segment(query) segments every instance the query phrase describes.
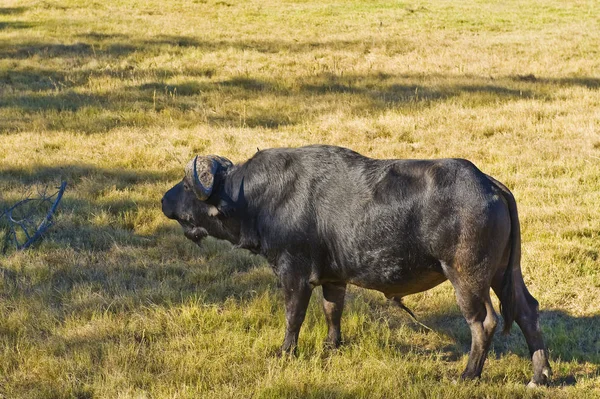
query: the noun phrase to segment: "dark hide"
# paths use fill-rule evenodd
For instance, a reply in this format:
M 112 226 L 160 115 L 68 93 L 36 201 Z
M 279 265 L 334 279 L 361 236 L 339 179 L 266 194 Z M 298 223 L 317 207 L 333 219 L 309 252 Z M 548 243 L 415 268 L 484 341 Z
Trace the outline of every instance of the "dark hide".
M 167 192 L 162 201 L 165 215 L 180 222 L 186 236 L 196 242 L 207 235 L 225 239 L 266 257 L 281 281 L 285 295 L 287 327 L 282 351 L 294 351 L 312 290 L 315 286 L 323 285 L 324 309 L 329 328 L 327 344 L 335 347 L 341 342 L 340 323 L 347 283 L 380 291 L 397 302 L 404 296 L 429 289 L 449 279 L 454 287 L 459 306 L 471 329 L 472 347 L 463 378 L 474 378 L 480 375 L 497 323 L 497 317 L 490 298 L 490 287 L 499 296 L 507 333 L 515 320 L 524 333 L 534 362 L 534 374 L 531 384 L 546 384 L 550 374 L 547 353 L 538 324 L 538 304 L 525 287 L 520 269 L 520 231 L 514 198 L 506 187 L 481 172 L 469 161 L 458 159 L 424 160 L 382 160 L 370 159 L 348 149 L 330 146 L 311 146 L 295 149 L 272 149 L 260 151 L 245 163 L 234 165 L 224 158 L 220 158 L 210 197 L 204 201 L 198 200 L 190 188 L 194 182 L 187 178 Z

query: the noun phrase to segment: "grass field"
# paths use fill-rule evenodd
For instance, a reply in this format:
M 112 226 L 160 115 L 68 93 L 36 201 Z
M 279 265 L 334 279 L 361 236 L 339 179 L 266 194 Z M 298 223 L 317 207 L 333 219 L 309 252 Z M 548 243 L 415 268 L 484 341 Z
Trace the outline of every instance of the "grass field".
M 600 1 L 552 0 L 511 1 L 271 0 L 110 0 L 3 0 L 0 9 L 0 208 L 19 200 L 26 185 L 69 183 L 54 226 L 42 242 L 29 250 L 0 257 L 0 398 L 137 398 L 424 397 L 441 398 L 600 397 Z M 525 342 L 517 327 L 508 337 L 497 334 L 480 382 L 453 383 L 465 366 L 470 343 L 470 332 L 458 309 L 449 282 L 405 301 L 434 332 L 423 331 L 379 293 L 350 288 L 342 326 L 346 344 L 336 352 L 321 347 L 327 331 L 317 288 L 302 331 L 298 358 L 275 357 L 284 333 L 283 301 L 274 276 L 263 259 L 211 238 L 198 248 L 184 238 L 178 226 L 161 215 L 159 203 L 162 194 L 182 177 L 183 163 L 196 154 L 218 153 L 240 163 L 260 148 L 303 145 L 311 143 L 338 144 L 374 157 L 414 158 L 465 157 L 512 188 L 519 205 L 523 238 L 523 274 L 530 290 L 540 303 L 542 326 L 555 372 L 552 387 L 526 390 L 532 370 Z

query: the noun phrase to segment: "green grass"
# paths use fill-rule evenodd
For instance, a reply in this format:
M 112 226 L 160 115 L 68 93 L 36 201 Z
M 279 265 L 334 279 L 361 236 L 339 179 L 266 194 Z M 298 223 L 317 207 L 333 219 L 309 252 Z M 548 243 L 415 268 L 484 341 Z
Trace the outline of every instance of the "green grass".
M 108 1 L 6 0 L 0 8 L 0 207 L 18 201 L 28 184 L 57 184 L 63 177 L 69 184 L 53 228 L 35 248 L 0 258 L 0 398 L 387 397 L 506 397 L 600 397 L 600 34 L 599 1 L 310 1 L 120 0 Z M 497 334 L 480 382 L 453 383 L 465 366 L 471 338 L 448 283 L 405 301 L 435 333 L 422 331 L 377 293 L 350 288 L 342 326 L 346 344 L 334 353 L 321 347 L 327 329 L 320 308 L 320 289 L 316 290 L 301 334 L 298 358 L 279 358 L 274 355 L 284 335 L 283 301 L 275 278 L 263 259 L 210 238 L 200 248 L 185 239 L 177 225 L 161 216 L 160 196 L 181 178 L 184 162 L 196 154 L 220 153 L 239 163 L 252 155 L 257 147 L 296 146 L 313 143 L 341 144 L 373 157 L 414 158 L 465 157 L 509 186 L 518 200 L 523 236 L 523 271 L 527 285 L 541 304 L 541 321 L 555 373 L 551 388 L 526 390 L 532 369 L 524 340 L 516 327 L 508 338 Z

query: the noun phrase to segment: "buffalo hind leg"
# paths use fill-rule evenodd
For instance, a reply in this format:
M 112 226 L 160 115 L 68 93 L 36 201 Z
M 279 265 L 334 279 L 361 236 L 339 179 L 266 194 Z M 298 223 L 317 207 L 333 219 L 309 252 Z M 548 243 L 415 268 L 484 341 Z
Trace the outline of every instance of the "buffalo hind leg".
M 312 291 L 312 287 L 307 282 L 295 280 L 292 275 L 292 278 L 282 279 L 284 293 L 286 313 L 286 328 L 284 340 L 281 349 L 281 354 L 291 353 L 295 353 L 297 346 L 300 329 L 305 317 L 307 308 L 309 303 Z
M 522 277 L 518 276 L 515 280 L 515 295 L 516 299 L 515 310 L 515 321 L 519 326 L 525 337 L 532 359 L 534 373 L 532 379 L 528 385 L 530 387 L 548 384 L 551 376 L 551 369 L 548 358 L 548 354 L 539 325 L 539 306 L 538 302 L 529 292 L 523 281 Z M 496 276 L 493 286 L 495 293 L 501 298 L 501 286 L 502 276 Z
M 551 369 L 548 358 L 548 353 L 544 343 L 538 319 L 539 315 L 538 311 L 539 305 L 536 299 L 531 296 L 526 287 L 523 285 L 522 295 L 517 295 L 517 310 L 516 321 L 525 336 L 532 359 L 534 373 L 532 379 L 528 385 L 530 387 L 548 384 L 551 376 Z
M 459 307 L 469 326 L 471 333 L 471 349 L 469 355 L 467 366 L 461 376 L 462 379 L 472 379 L 480 377 L 496 327 L 498 318 L 493 307 L 490 296 L 490 288 L 479 288 L 487 284 L 475 284 L 472 287 L 473 281 L 466 279 L 461 279 L 457 272 L 451 271 L 448 276 L 455 290 L 457 300 Z
M 326 283 L 322 285 L 323 295 L 323 309 L 328 327 L 328 335 L 324 345 L 329 348 L 337 348 L 341 343 L 341 320 L 344 304 L 346 288 L 346 284 L 340 284 Z
M 468 360 L 467 366 L 461 376 L 462 379 L 472 379 L 480 377 L 493 337 L 496 327 L 498 318 L 495 312 L 488 292 L 483 294 L 483 298 L 479 296 L 472 295 L 470 298 L 466 298 L 458 301 L 463 303 L 460 307 L 471 331 L 471 349 Z

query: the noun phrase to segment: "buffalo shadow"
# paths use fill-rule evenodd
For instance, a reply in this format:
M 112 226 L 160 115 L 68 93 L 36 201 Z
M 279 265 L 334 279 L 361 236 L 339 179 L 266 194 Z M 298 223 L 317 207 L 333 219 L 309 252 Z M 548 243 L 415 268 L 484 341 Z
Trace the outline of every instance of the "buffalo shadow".
M 579 379 L 592 378 L 600 375 L 600 316 L 574 316 L 560 309 L 543 310 L 539 312 L 540 317 L 539 321 L 550 356 L 551 367 L 554 361 L 593 365 L 573 374 L 562 374 L 560 370 L 555 368 L 551 386 L 575 385 Z M 391 328 L 397 328 L 402 325 L 416 332 L 427 334 L 441 334 L 452 339 L 453 343 L 441 347 L 429 348 L 383 336 L 379 344 L 400 352 L 411 352 L 426 356 L 435 355 L 446 362 L 457 362 L 470 351 L 471 339 L 470 329 L 454 300 L 454 296 L 450 295 L 444 305 L 432 313 L 415 312 L 418 320 L 431 329 L 431 332 L 417 324 L 393 303 L 382 298 L 367 298 L 366 302 L 375 320 L 384 319 Z M 529 360 L 530 356 L 524 336 L 515 322 L 509 335 L 501 334 L 503 321 L 499 315 L 499 323 L 487 357 L 499 358 L 506 355 L 513 354 Z
M 550 351 L 551 357 L 560 359 L 564 361 L 582 363 L 592 363 L 600 368 L 600 316 L 573 316 L 562 310 L 555 309 L 551 310 L 539 310 L 539 321 L 546 344 Z M 433 315 L 423 315 L 421 321 L 435 331 L 439 331 L 457 340 L 457 348 L 466 353 L 470 350 L 470 332 L 465 320 L 457 307 L 451 306 L 447 313 L 437 313 Z M 502 325 L 502 317 L 498 326 L 491 349 L 497 356 L 513 353 L 523 357 L 529 358 L 530 356 L 525 339 L 518 325 L 514 324 L 509 335 L 505 336 L 501 333 Z M 416 330 L 420 327 L 413 325 Z

